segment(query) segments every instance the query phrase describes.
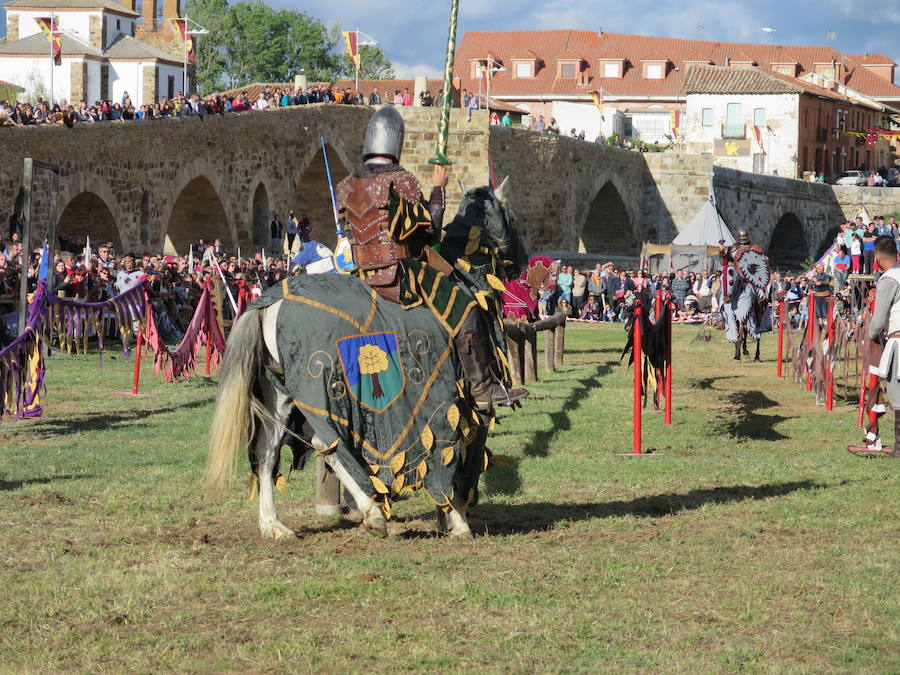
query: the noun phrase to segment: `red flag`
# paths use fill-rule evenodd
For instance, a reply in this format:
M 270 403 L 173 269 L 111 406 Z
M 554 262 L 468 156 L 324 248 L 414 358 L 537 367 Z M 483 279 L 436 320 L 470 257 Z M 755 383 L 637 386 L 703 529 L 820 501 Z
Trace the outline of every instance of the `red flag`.
M 766 157 L 767 153 L 762 142 L 762 137 L 761 130 L 759 126 L 754 125 L 753 128 L 756 139 L 762 151 L 762 155 Z
M 671 123 L 673 135 L 676 139 L 679 135 L 680 127 L 680 110 L 675 109 L 671 111 Z
M 360 60 L 358 40 L 358 34 L 356 31 L 342 32 L 345 42 L 347 51 L 349 54 L 357 72 L 360 72 Z
M 49 40 L 51 47 L 51 55 L 55 64 L 60 66 L 61 62 L 61 40 L 56 20 L 54 17 L 42 17 L 34 19 L 39 25 L 42 31 Z
M 186 19 L 172 19 L 182 40 L 186 42 L 185 46 L 187 57 L 187 61 L 190 63 L 196 63 L 196 54 L 194 48 L 194 36 L 189 33 Z

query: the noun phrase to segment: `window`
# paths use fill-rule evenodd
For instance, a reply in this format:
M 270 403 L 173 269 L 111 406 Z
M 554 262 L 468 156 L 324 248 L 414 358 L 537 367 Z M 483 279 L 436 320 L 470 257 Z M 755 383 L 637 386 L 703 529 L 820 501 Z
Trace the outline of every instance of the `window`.
M 576 64 L 572 63 L 562 63 L 560 69 L 560 77 L 565 78 L 575 78 L 577 75 L 577 68 Z
M 775 72 L 785 75 L 792 76 L 794 75 L 794 68 L 790 66 L 779 66 L 775 68 Z
M 167 82 L 167 96 L 170 100 L 174 98 L 175 92 L 175 79 L 174 75 L 169 75 Z
M 603 77 L 608 78 L 616 78 L 620 77 L 620 65 L 617 63 L 603 63 Z
M 120 19 L 116 19 L 116 29 L 117 31 L 121 31 L 121 21 Z
M 515 64 L 515 71 L 516 77 L 521 78 L 528 78 L 532 77 L 532 64 L 528 62 L 520 62 Z
M 723 130 L 723 138 L 743 138 L 745 133 L 744 124 L 742 120 L 742 107 L 740 103 L 728 103 L 727 106 L 725 127 Z
M 646 79 L 663 79 L 663 64 L 648 64 L 646 67 Z
M 826 79 L 833 80 L 835 71 L 834 67 L 830 66 L 825 67 L 821 67 L 818 72 Z
M 713 108 L 702 108 L 702 126 L 707 127 L 713 126 Z
M 762 128 L 766 127 L 766 116 L 764 108 L 754 108 L 753 122 L 755 126 Z

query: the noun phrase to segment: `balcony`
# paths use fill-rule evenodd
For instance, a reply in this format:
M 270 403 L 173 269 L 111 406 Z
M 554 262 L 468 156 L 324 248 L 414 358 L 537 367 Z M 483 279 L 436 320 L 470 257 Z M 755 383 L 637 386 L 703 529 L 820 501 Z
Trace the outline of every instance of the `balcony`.
M 746 139 L 746 125 L 742 123 L 736 124 L 730 124 L 726 123 L 722 125 L 721 133 L 722 139 Z

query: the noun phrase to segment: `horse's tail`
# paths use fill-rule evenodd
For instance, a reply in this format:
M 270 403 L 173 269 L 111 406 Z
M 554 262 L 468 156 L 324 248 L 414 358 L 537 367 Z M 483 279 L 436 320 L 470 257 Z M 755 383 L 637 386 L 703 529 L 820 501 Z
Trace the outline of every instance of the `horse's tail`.
M 203 489 L 210 493 L 219 492 L 233 469 L 235 459 L 240 451 L 246 451 L 254 434 L 254 418 L 251 408 L 261 370 L 263 356 L 262 315 L 260 310 L 248 309 L 238 320 L 231 331 L 220 372 L 216 406 L 209 438 L 209 448 L 203 482 Z

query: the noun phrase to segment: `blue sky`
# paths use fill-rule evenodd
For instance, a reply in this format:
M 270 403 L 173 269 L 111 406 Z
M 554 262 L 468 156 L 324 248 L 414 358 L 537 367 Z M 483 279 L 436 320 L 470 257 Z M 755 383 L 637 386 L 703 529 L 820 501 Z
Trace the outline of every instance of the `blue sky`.
M 572 28 L 727 41 L 769 42 L 770 37 L 761 30 L 765 25 L 776 28 L 776 42 L 786 44 L 827 44 L 826 34 L 830 31 L 837 33 L 832 46 L 843 51 L 855 53 L 871 52 L 884 53 L 900 64 L 900 2 L 893 0 L 872 4 L 857 0 L 685 0 L 677 2 L 667 0 L 590 0 L 460 0 L 459 37 L 465 30 L 480 30 Z M 328 23 L 339 21 L 345 29 L 358 27 L 376 39 L 397 68 L 398 75 L 439 74 L 442 70 L 450 0 L 268 0 L 272 6 L 304 10 Z M 0 30 L 5 31 L 5 14 L 1 12 Z

